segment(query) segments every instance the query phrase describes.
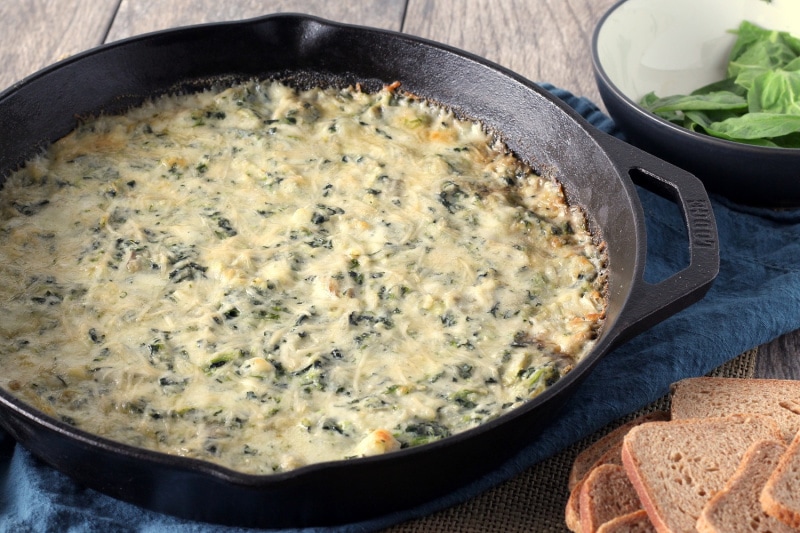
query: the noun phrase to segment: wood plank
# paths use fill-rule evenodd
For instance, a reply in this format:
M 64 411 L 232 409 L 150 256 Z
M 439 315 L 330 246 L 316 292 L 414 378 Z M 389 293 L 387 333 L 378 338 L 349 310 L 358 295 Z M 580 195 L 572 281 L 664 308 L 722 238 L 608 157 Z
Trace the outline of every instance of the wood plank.
M 65 0 L 54 2 L 47 0 L 16 0 L 0 2 L 0 89 L 5 88 L 38 70 L 61 59 L 102 43 L 118 5 L 118 0 Z
M 789 333 L 759 347 L 756 363 L 755 376 L 757 377 L 800 380 L 800 330 Z
M 225 2 L 217 0 L 122 0 L 119 11 L 109 33 L 108 42 L 135 35 L 166 28 L 186 25 L 251 18 L 272 13 L 295 12 L 318 16 L 340 22 L 378 27 L 383 29 L 400 30 L 406 0 L 365 0 L 357 2 L 334 2 L 326 0 L 243 0 L 232 2 Z
M 409 0 L 403 31 L 454 46 L 477 54 L 512 70 L 535 82 L 549 82 L 579 95 L 586 96 L 600 105 L 600 99 L 594 81 L 591 63 L 591 36 L 597 21 L 618 0 L 540 0 L 532 1 L 510 0 Z

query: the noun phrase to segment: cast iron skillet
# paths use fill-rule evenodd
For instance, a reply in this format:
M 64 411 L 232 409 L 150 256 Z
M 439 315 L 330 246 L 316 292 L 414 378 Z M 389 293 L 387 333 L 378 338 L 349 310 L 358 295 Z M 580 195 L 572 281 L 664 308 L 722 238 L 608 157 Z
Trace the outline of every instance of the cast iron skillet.
M 601 356 L 619 344 L 703 297 L 718 272 L 718 242 L 712 209 L 702 184 L 689 174 L 592 128 L 570 108 L 527 80 L 492 63 L 448 47 L 393 32 L 342 25 L 301 15 L 276 15 L 241 22 L 206 25 L 155 33 L 100 47 L 47 68 L 0 94 L 0 175 L 5 176 L 45 144 L 59 138 L 75 126 L 77 116 L 120 111 L 149 97 L 179 88 L 191 90 L 221 78 L 286 77 L 297 83 L 361 83 L 370 88 L 400 80 L 405 90 L 441 102 L 499 132 L 511 149 L 538 171 L 561 181 L 570 200 L 586 210 L 596 233 L 607 243 L 609 280 L 607 320 L 595 349 L 570 373 L 533 401 L 483 426 L 434 443 L 383 456 L 319 464 L 272 476 L 246 475 L 195 460 L 138 449 L 93 436 L 44 415 L 0 389 L 0 423 L 16 439 L 38 457 L 93 489 L 147 508 L 192 519 L 236 525 L 271 527 L 330 525 L 363 520 L 431 501 L 489 472 L 534 440 Z M 646 240 L 642 209 L 631 178 L 677 203 L 685 218 L 691 265 L 654 286 L 643 280 Z

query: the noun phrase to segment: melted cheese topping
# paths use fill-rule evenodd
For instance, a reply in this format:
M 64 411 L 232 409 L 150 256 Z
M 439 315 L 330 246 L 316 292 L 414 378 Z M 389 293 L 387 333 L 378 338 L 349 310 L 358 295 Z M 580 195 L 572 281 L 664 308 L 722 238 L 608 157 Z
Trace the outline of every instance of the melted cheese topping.
M 298 91 L 276 82 L 253 82 L 225 89 L 159 99 L 122 115 L 88 121 L 7 179 L 0 201 L 0 291 L 5 315 L 0 324 L 0 385 L 42 411 L 85 430 L 137 446 L 211 461 L 248 473 L 271 473 L 317 462 L 380 453 L 445 437 L 494 418 L 535 396 L 555 381 L 591 348 L 604 313 L 604 259 L 579 210 L 568 206 L 557 183 L 538 177 L 476 123 L 458 119 L 448 110 L 387 89 L 372 95 L 354 89 Z

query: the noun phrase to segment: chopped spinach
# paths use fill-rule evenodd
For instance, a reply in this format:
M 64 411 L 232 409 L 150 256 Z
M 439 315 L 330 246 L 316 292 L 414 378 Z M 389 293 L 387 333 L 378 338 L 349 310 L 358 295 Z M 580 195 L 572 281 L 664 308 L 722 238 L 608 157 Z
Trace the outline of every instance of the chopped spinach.
M 411 440 L 406 445 L 414 446 L 441 439 L 451 435 L 451 431 L 445 426 L 439 423 L 431 421 L 422 421 L 413 423 L 407 425 L 405 430 Z

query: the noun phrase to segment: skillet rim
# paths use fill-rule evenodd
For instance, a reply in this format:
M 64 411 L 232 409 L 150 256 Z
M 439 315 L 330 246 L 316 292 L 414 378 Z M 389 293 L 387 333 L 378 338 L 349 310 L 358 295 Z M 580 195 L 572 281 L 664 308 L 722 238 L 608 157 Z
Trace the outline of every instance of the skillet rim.
M 615 331 L 617 324 L 617 320 L 610 324 L 606 323 L 595 347 L 566 375 L 540 395 L 500 417 L 442 440 L 380 456 L 315 463 L 282 473 L 256 475 L 244 473 L 203 460 L 176 456 L 129 445 L 86 432 L 51 417 L 14 397 L 4 389 L 0 387 L 0 404 L 22 417 L 62 436 L 93 446 L 97 446 L 133 459 L 170 467 L 183 468 L 238 485 L 260 488 L 289 483 L 311 475 L 334 473 L 353 464 L 373 465 L 395 460 L 396 455 L 413 456 L 442 448 L 449 448 L 453 444 L 490 431 L 500 425 L 505 425 L 559 396 L 563 397 L 587 375 L 598 361 L 616 346 L 624 331 Z M 279 13 L 241 20 L 200 24 L 155 31 L 99 46 L 67 58 L 29 75 L 0 93 L 0 104 L 30 84 L 44 78 L 52 72 L 109 50 L 166 36 L 177 36 L 184 32 L 205 31 L 209 28 L 251 26 L 274 20 L 294 20 L 305 26 L 313 24 L 318 26 L 317 31 L 334 31 L 353 30 L 380 35 L 436 49 L 446 54 L 450 60 L 471 62 L 491 71 L 493 75 L 507 78 L 527 91 L 532 91 L 555 107 L 587 136 L 609 160 L 609 165 L 619 170 L 609 152 L 609 145 L 598 140 L 599 131 L 592 131 L 592 126 L 572 108 L 536 84 L 497 64 L 462 50 L 426 39 L 390 30 L 336 22 L 313 16 L 295 13 Z M 635 224 L 636 242 L 644 243 L 643 214 L 633 183 L 628 179 L 621 179 Z M 644 247 L 638 246 L 636 252 L 635 271 L 642 272 L 644 263 Z M 619 307 L 622 316 L 633 291 L 632 287 Z M 593 215 L 587 207 L 581 206 L 590 221 L 594 225 Z

